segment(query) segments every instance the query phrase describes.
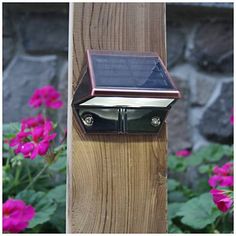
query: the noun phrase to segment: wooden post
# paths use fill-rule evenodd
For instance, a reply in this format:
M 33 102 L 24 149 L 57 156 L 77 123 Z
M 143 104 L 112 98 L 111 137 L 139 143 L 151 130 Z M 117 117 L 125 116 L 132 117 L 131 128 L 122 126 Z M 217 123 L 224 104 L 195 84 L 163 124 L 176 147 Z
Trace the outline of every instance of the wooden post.
M 158 53 L 162 59 L 166 62 L 165 19 L 165 4 L 161 3 L 75 3 L 71 6 L 70 15 L 70 47 L 69 62 L 70 66 L 69 93 L 68 136 L 68 186 L 67 233 L 165 233 L 167 226 L 166 207 L 167 203 L 166 190 L 166 168 L 167 148 L 166 125 L 158 136 L 105 135 L 84 135 L 76 123 L 71 110 L 71 104 L 73 93 L 77 85 L 84 62 L 85 49 L 97 49 L 143 51 L 153 51 Z

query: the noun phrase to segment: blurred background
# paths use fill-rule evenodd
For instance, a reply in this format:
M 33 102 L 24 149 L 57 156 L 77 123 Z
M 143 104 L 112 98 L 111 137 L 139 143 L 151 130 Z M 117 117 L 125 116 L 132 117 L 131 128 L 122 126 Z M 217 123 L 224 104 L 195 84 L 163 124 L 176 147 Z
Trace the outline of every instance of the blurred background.
M 168 120 L 169 126 L 169 148 L 171 153 L 184 148 L 192 148 L 195 150 L 202 146 L 212 142 L 227 144 L 233 144 L 233 131 L 232 126 L 229 121 L 233 106 L 233 4 L 229 3 L 193 3 L 191 4 L 167 4 L 167 33 L 168 67 L 171 73 L 183 94 L 183 99 L 178 102 L 177 106 L 172 110 Z
M 173 153 L 180 149 L 188 148 L 194 150 L 211 142 L 233 144 L 233 129 L 228 121 L 232 112 L 233 102 L 233 3 L 201 3 L 181 4 L 173 3 L 167 5 L 167 34 L 168 68 L 184 97 L 174 106 L 168 119 L 169 137 L 169 151 Z M 67 102 L 68 36 L 68 14 L 69 8 L 68 4 L 47 4 L 43 3 L 25 4 L 5 4 L 3 6 L 3 69 L 4 73 L 3 86 L 4 103 L 3 108 L 3 119 L 5 123 L 19 121 L 31 111 L 25 105 L 29 96 L 38 87 L 48 84 L 53 84 L 63 95 L 63 100 Z M 59 122 L 66 126 L 66 106 L 56 114 Z

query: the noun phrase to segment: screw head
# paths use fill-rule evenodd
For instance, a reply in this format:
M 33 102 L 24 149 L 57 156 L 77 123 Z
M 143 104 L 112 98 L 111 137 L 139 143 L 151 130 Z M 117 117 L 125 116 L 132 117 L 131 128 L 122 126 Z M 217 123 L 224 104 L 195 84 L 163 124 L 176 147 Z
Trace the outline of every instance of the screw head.
M 161 121 L 159 117 L 152 117 L 151 121 L 151 125 L 155 127 L 158 127 L 161 123 Z
M 93 125 L 94 121 L 93 117 L 91 116 L 93 115 L 88 114 L 84 116 L 82 120 L 83 120 L 84 125 L 88 126 L 89 127 Z

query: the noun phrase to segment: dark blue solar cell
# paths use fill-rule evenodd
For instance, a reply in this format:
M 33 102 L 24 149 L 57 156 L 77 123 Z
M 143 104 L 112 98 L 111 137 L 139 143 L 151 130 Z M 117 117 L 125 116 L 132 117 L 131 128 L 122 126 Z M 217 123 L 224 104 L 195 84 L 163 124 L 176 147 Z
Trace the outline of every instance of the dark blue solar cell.
M 158 58 L 152 57 L 139 57 L 135 56 L 113 55 L 92 55 L 92 60 L 95 78 L 96 87 L 109 87 L 135 89 L 153 89 L 151 90 L 160 89 L 174 89 L 168 78 Z

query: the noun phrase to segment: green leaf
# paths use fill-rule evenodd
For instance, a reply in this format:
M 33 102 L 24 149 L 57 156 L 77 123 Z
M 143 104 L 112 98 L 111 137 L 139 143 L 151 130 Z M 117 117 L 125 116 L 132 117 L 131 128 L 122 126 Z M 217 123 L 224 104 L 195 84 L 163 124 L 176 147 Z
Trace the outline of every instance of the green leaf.
M 168 225 L 168 233 L 183 233 L 183 231 L 174 224 L 172 223 Z
M 216 210 L 216 208 L 209 193 L 205 193 L 197 197 L 192 199 L 186 202 L 179 210 L 176 214 L 176 216 L 178 216 L 182 217 L 181 220 L 182 223 L 192 228 L 197 229 L 202 229 L 206 227 L 208 225 L 213 223 L 220 214 L 221 214 L 219 210 Z
M 8 167 L 4 166 L 2 170 L 2 175 L 3 189 L 3 193 L 9 194 L 9 190 L 14 187 L 14 178 Z
M 212 144 L 207 147 L 203 148 L 203 150 L 201 150 L 205 152 L 205 160 L 206 160 L 210 162 L 216 162 L 220 160 L 224 155 L 229 156 L 227 155 L 231 155 L 231 148 L 229 146 L 217 144 Z
M 172 155 L 168 157 L 168 167 L 169 169 L 174 171 L 177 172 L 182 172 L 186 169 L 187 165 L 186 167 L 186 162 L 185 158 L 179 157 Z
M 56 161 L 49 166 L 49 168 L 50 170 L 58 172 L 66 170 L 66 156 L 60 155 Z
M 59 146 L 54 150 L 56 154 L 56 158 L 57 158 L 55 162 L 50 165 L 49 169 L 53 171 L 57 171 L 58 172 L 66 170 L 66 160 L 67 154 L 66 145 L 61 145 Z
M 65 144 L 64 144 L 57 146 L 54 150 L 57 154 L 59 152 L 67 149 L 67 145 Z
M 17 193 L 16 199 L 21 199 L 25 201 L 26 203 L 31 205 L 35 208 L 36 212 L 36 213 L 35 217 L 31 220 L 29 225 L 28 228 L 32 228 L 40 224 L 42 224 L 50 220 L 51 217 L 54 213 L 57 207 L 56 203 L 49 197 L 43 192 L 36 192 L 33 190 L 26 190 L 22 192 L 21 191 L 18 195 Z
M 177 203 L 172 203 L 168 204 L 168 219 L 169 221 L 176 217 L 176 214 L 180 208 L 181 207 L 182 207 L 184 203 L 179 203 L 175 202 Z
M 180 183 L 177 181 L 173 179 L 168 179 L 168 191 L 174 191 L 179 185 L 180 187 Z
M 201 176 L 198 180 L 198 182 L 195 189 L 195 192 L 198 193 L 199 196 L 201 193 L 209 192 L 210 191 L 210 187 L 208 183 L 208 181 L 206 181 L 206 177 L 204 175 L 202 178 Z
M 3 133 L 4 137 L 7 136 L 11 136 L 16 134 L 20 129 L 20 123 L 5 123 L 5 125 L 4 123 L 2 127 L 3 129 Z
M 10 152 L 11 148 L 9 145 L 10 144 L 3 143 L 3 158 L 5 158 L 11 155 L 9 154 L 11 153 L 7 153 Z
M 196 159 L 197 160 L 199 160 L 198 163 L 199 162 L 198 164 L 204 161 L 211 162 L 218 162 L 222 157 L 226 156 L 230 158 L 234 157 L 233 156 L 233 147 L 225 145 L 217 144 L 211 144 L 207 146 L 202 148 L 196 152 L 195 152 L 193 156 L 194 156 L 193 158 L 197 163 Z M 190 158 L 189 159 L 190 161 L 194 161 Z M 195 163 L 189 163 L 192 165 Z M 196 162 L 195 165 L 197 164 Z M 201 162 L 200 161 L 201 159 Z
M 59 172 L 65 170 L 66 168 L 66 159 L 64 158 L 60 158 L 51 165 L 50 166 L 49 168 L 50 170 Z
M 64 204 L 59 204 L 55 212 L 53 217 L 51 217 L 50 223 L 52 223 L 57 230 L 62 233 L 65 233 L 65 230 L 66 226 L 65 228 L 66 218 L 66 210 L 65 201 Z
M 204 163 L 204 155 L 200 155 L 197 153 L 193 153 L 192 155 L 186 158 L 186 165 L 189 166 L 196 166 L 202 163 L 203 161 Z
M 209 173 L 210 170 L 211 172 L 211 166 L 209 165 L 201 165 L 200 167 L 199 165 L 198 171 L 200 171 L 198 172 L 202 174 Z
M 186 159 L 186 165 L 189 166 L 196 166 L 206 162 L 218 162 L 222 157 L 226 156 L 230 158 L 234 157 L 233 156 L 233 148 L 230 146 L 218 144 L 211 144 L 207 146 L 200 149 L 188 157 Z
M 49 198 L 54 200 L 59 203 L 62 203 L 66 201 L 66 184 L 64 184 L 59 186 L 58 186 L 54 188 L 47 193 L 47 195 Z

